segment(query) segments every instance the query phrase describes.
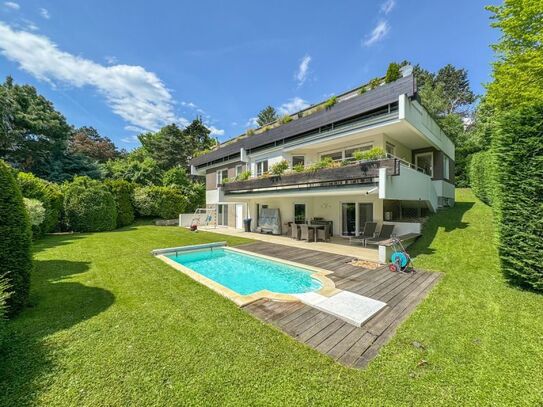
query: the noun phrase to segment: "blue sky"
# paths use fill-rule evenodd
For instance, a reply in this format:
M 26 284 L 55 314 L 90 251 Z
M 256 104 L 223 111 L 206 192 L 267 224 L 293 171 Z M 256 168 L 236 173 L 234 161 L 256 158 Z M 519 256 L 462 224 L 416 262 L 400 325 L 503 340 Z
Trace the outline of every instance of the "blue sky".
M 200 114 L 220 141 L 238 135 L 245 131 L 260 109 L 270 104 L 282 112 L 293 111 L 359 85 L 376 76 L 383 75 L 390 61 L 409 60 L 433 71 L 448 63 L 468 69 L 473 88 L 480 94 L 489 78 L 493 55 L 489 45 L 497 40 L 499 32 L 489 27 L 489 13 L 484 10 L 485 2 L 470 0 L 443 1 L 417 0 L 347 1 L 284 1 L 266 2 L 242 1 L 154 2 L 134 0 L 100 1 L 28 0 L 0 1 L 0 76 L 12 75 L 18 83 L 31 83 L 56 106 L 74 126 L 92 126 L 115 141 L 119 147 L 130 149 L 139 145 L 135 137 L 140 131 L 156 129 L 172 121 L 183 124 Z

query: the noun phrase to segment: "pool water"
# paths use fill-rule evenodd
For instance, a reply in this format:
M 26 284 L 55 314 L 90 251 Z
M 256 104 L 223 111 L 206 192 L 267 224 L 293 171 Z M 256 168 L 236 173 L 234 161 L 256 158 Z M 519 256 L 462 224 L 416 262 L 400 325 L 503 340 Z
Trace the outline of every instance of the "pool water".
M 232 290 L 241 295 L 248 295 L 263 290 L 267 290 L 277 293 L 291 294 L 315 291 L 322 288 L 322 284 L 317 280 L 311 277 L 311 272 L 306 269 L 296 267 L 283 263 L 241 253 L 222 248 L 214 248 L 209 250 L 185 252 L 166 256 L 170 259 Z

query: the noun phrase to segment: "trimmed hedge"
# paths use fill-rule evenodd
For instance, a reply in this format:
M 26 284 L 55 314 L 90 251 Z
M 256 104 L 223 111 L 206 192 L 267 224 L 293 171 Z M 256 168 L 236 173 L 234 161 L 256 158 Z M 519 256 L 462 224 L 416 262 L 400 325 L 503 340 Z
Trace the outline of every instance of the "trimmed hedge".
M 33 229 L 35 237 L 48 233 L 56 231 L 60 229 L 60 223 L 63 205 L 63 196 L 60 186 L 54 183 L 46 181 L 37 177 L 30 173 L 20 172 L 17 176 L 18 181 L 23 197 L 31 199 L 37 199 L 43 203 L 45 211 L 45 218 L 43 222 L 38 228 L 34 227 Z
M 538 291 L 543 291 L 543 269 L 542 265 L 543 253 L 543 104 L 520 107 L 499 116 L 497 129 L 493 135 L 492 149 L 496 164 L 497 186 L 494 198 L 498 236 L 498 248 L 502 270 L 511 281 Z
M 134 189 L 133 183 L 123 180 L 107 180 L 105 183 L 112 194 L 115 201 L 117 213 L 117 227 L 121 227 L 129 225 L 133 223 L 135 218 L 134 209 L 132 202 L 132 196 Z
M 64 201 L 65 220 L 69 229 L 79 232 L 96 232 L 113 230 L 116 228 L 117 216 L 116 204 L 112 194 L 104 184 L 86 177 L 76 177 L 73 182 L 66 187 Z
M 5 324 L 7 316 L 7 301 L 10 296 L 9 285 L 6 278 L 0 276 L 0 350 L 2 347 L 2 343 L 5 336 Z
M 494 157 L 491 151 L 482 151 L 472 155 L 469 166 L 469 175 L 470 185 L 474 193 L 480 200 L 489 205 L 492 205 L 494 192 L 496 187 L 495 183 L 496 167 L 494 164 Z
M 134 202 L 137 212 L 141 216 L 159 217 L 163 219 L 172 219 L 177 218 L 179 214 L 183 213 L 187 205 L 187 199 L 178 189 L 165 187 L 153 186 L 147 187 L 136 188 L 134 195 Z
M 31 230 L 30 225 L 19 186 L 9 167 L 0 159 L 0 270 L 10 287 L 12 294 L 7 300 L 8 314 L 13 315 L 23 308 L 28 297 L 30 285 L 30 275 L 32 268 L 31 241 Z

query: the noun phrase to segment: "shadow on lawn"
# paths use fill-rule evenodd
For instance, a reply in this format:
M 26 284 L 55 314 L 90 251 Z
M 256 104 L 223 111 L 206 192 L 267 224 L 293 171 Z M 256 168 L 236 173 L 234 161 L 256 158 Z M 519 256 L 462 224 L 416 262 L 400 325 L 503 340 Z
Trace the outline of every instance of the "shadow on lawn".
M 464 214 L 472 208 L 475 202 L 457 202 L 454 207 L 442 210 L 428 219 L 428 220 L 424 225 L 422 235 L 413 245 L 409 246 L 409 252 L 412 258 L 422 254 L 432 254 L 436 251 L 430 247 L 439 229 L 442 228 L 446 232 L 450 232 L 457 229 L 463 229 L 469 226 L 469 224 L 462 221 Z
M 29 307 L 8 324 L 6 337 L 0 351 L 0 405 L 30 405 L 36 403 L 36 397 L 44 384 L 40 385 L 42 376 L 54 373 L 55 358 L 54 354 L 64 350 L 48 343 L 48 336 L 67 329 L 102 312 L 112 305 L 115 299 L 112 293 L 101 288 L 86 286 L 77 282 L 66 281 L 69 277 L 87 271 L 89 267 L 88 263 L 58 260 L 48 260 L 46 261 L 35 261 L 35 271 L 32 277 L 32 289 Z

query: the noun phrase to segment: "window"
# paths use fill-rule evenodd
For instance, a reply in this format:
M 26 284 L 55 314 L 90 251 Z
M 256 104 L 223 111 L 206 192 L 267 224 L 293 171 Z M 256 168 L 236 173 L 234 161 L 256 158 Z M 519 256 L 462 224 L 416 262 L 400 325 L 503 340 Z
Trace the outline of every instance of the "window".
M 342 160 L 343 158 L 343 151 L 336 151 L 338 152 L 333 152 L 329 153 L 321 154 L 321 159 L 330 158 L 335 161 L 336 160 Z
M 444 179 L 448 180 L 450 179 L 450 175 L 449 171 L 450 163 L 449 157 L 445 156 L 444 155 L 443 168 L 443 175 Z
M 235 173 L 236 177 L 240 175 L 243 171 L 243 166 L 241 165 L 237 165 L 235 169 Z
M 359 147 L 351 148 L 345 150 L 345 159 L 348 159 L 353 157 L 354 152 L 359 151 L 366 151 L 371 149 L 372 147 L 371 143 L 366 145 L 360 146 Z
M 433 152 L 428 152 L 424 153 L 419 153 L 415 155 L 415 165 L 419 168 L 423 170 L 427 174 L 432 177 L 433 177 Z
M 293 156 L 292 159 L 292 167 L 297 166 L 295 165 L 300 165 L 304 166 L 305 164 L 305 156 L 301 155 L 303 156 Z
M 395 145 L 389 142 L 386 142 L 386 146 L 385 147 L 386 153 L 391 155 L 395 155 Z
M 294 204 L 294 219 L 296 224 L 301 224 L 306 222 L 306 205 L 304 204 Z
M 217 171 L 217 183 L 218 185 L 223 183 L 226 178 L 227 180 L 228 176 L 228 170 L 226 169 L 221 170 Z
M 264 173 L 268 172 L 268 160 L 264 160 L 256 163 L 256 175 L 259 176 L 263 175 Z
M 366 144 L 354 147 L 350 147 L 347 149 L 337 151 L 333 151 L 324 153 L 321 153 L 320 157 L 321 159 L 329 157 L 334 161 L 339 160 L 351 159 L 355 151 L 366 151 L 371 149 L 374 146 L 370 143 L 371 144 Z

